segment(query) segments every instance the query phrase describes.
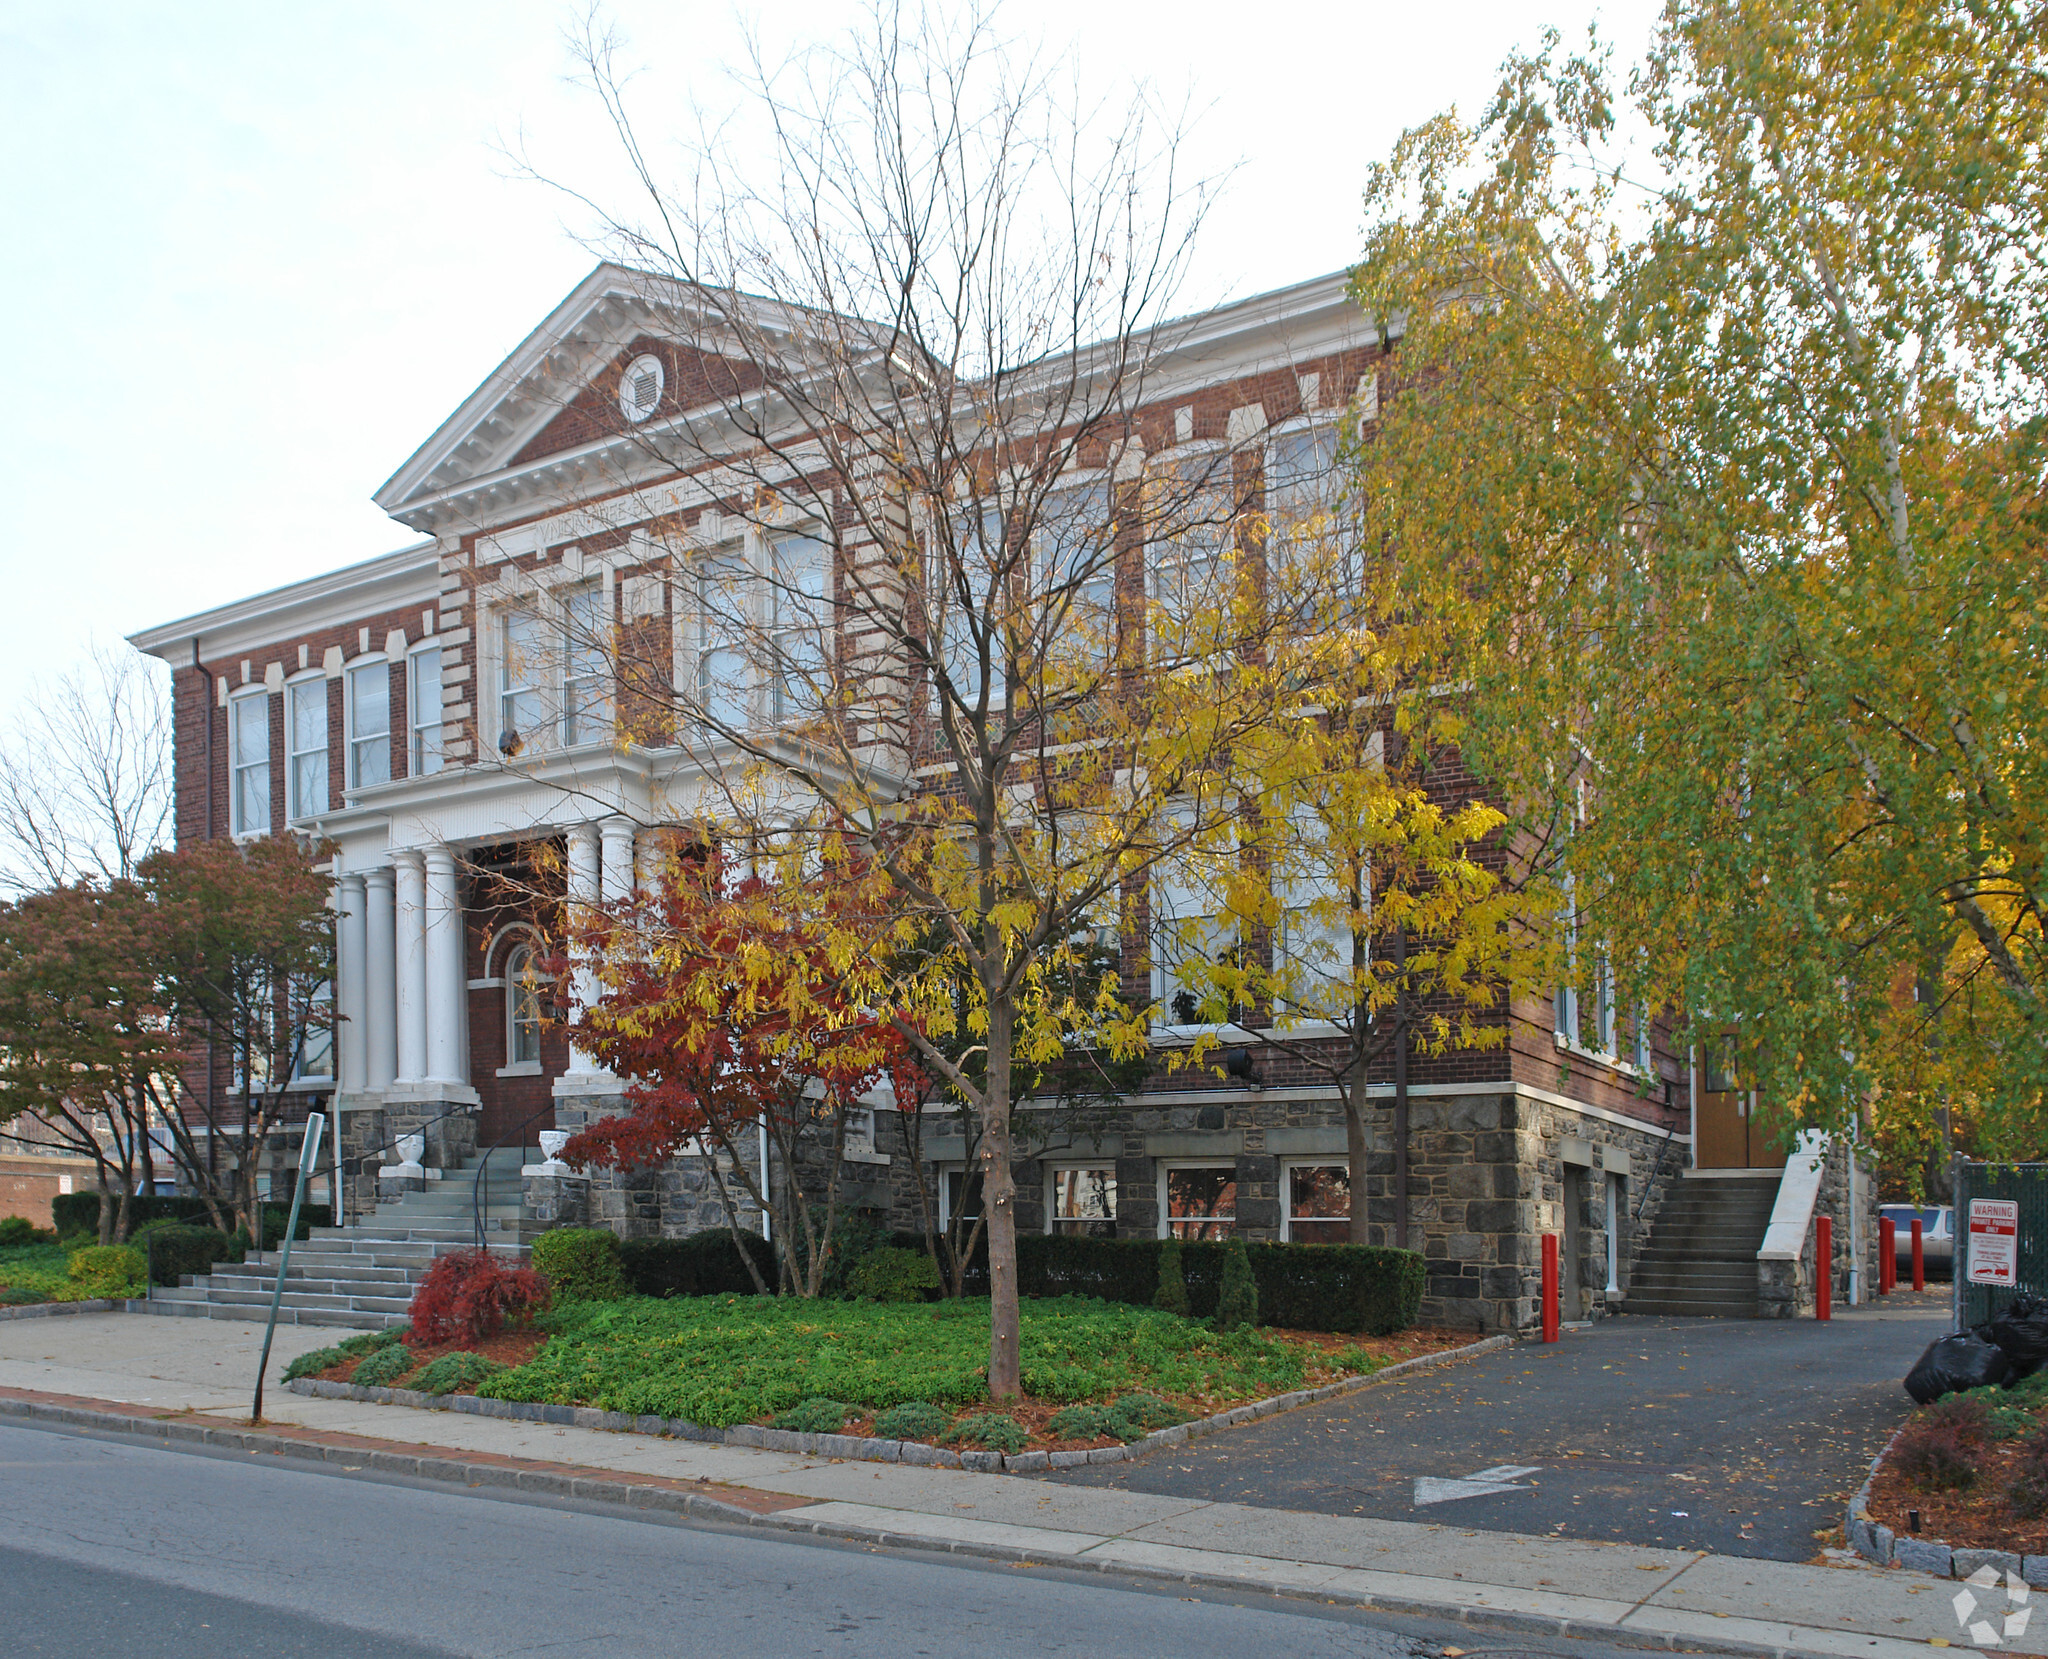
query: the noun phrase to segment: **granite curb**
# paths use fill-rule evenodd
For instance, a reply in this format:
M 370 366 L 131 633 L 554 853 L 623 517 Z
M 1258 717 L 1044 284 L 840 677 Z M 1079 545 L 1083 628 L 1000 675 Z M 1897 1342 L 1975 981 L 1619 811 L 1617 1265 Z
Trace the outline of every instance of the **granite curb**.
M 1741 1659 L 1840 1659 L 1840 1649 L 1742 1640 L 1603 1619 L 1523 1613 L 1415 1594 L 1352 1590 L 1334 1584 L 1298 1589 L 1227 1571 L 1182 1570 L 1140 1562 L 1061 1555 L 991 1542 L 933 1538 L 922 1533 L 803 1518 L 808 1501 L 785 1513 L 761 1512 L 691 1491 L 580 1472 L 574 1466 L 526 1467 L 513 1460 L 477 1463 L 441 1452 L 414 1452 L 328 1444 L 317 1439 L 207 1423 L 187 1416 L 146 1417 L 123 1411 L 0 1397 L 0 1417 L 44 1426 L 112 1432 L 160 1442 L 165 1449 L 202 1448 L 286 1457 L 345 1469 L 608 1504 L 789 1534 L 986 1560 L 1217 1589 L 1441 1619 L 1488 1630 L 1613 1642 L 1620 1635 L 1629 1646 L 1664 1651 L 1725 1653 Z M 1467 1591 L 1483 1586 L 1461 1580 Z
M 144 1311 L 147 1299 L 132 1299 L 100 1299 L 32 1304 L 16 1307 L 0 1308 L 0 1322 L 15 1320 L 83 1313 Z
M 2048 1588 L 2048 1557 L 1985 1549 L 1956 1548 L 1942 1542 L 1909 1535 L 1901 1537 L 1869 1515 L 1868 1499 L 1880 1468 L 1901 1434 L 1905 1428 L 1896 1431 L 1873 1461 L 1865 1481 L 1848 1502 L 1844 1516 L 1845 1537 L 1852 1551 L 1880 1566 L 1895 1567 L 1942 1579 L 1966 1579 L 1987 1565 L 2003 1575 L 2016 1574 L 2032 1588 Z
M 1029 1474 L 1084 1465 L 1120 1462 L 1305 1405 L 1354 1393 L 1400 1376 L 1479 1356 L 1510 1345 L 1516 1339 L 1505 1334 L 1439 1353 L 1421 1356 L 1330 1384 L 1255 1401 L 1179 1425 L 1155 1431 L 1130 1444 L 1084 1450 L 1004 1454 L 986 1451 L 955 1451 L 914 1441 L 786 1431 L 751 1424 L 717 1429 L 685 1420 L 613 1412 L 591 1407 L 497 1400 L 470 1394 L 434 1395 L 411 1389 L 367 1386 L 302 1377 L 284 1383 L 287 1390 L 309 1397 L 433 1410 L 618 1433 L 633 1433 L 811 1456 L 963 1469 L 983 1473 Z

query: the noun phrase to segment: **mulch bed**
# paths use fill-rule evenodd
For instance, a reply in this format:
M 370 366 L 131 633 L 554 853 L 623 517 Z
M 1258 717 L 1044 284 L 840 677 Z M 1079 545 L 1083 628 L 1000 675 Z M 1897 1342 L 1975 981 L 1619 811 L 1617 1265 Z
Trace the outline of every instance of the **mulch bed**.
M 1980 1473 L 1974 1486 L 1959 1492 L 1928 1492 L 1887 1466 L 1879 1468 L 1867 1502 L 1870 1516 L 1902 1538 L 1914 1536 L 1960 1548 L 1994 1549 L 2025 1555 L 2048 1555 L 2048 1518 L 2022 1522 L 2011 1516 L 2003 1498 L 2018 1462 L 2023 1442 L 1991 1443 L 1976 1454 Z M 1911 1510 L 1919 1513 L 1918 1532 L 1909 1525 Z

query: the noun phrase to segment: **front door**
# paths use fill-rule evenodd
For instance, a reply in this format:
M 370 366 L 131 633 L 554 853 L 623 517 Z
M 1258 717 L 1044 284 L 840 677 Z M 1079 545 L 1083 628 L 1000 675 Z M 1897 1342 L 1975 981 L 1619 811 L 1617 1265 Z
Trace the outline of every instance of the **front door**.
M 1787 1158 L 1784 1146 L 1774 1144 L 1763 1115 L 1759 1098 L 1753 1091 L 1702 1088 L 1695 1115 L 1697 1168 L 1781 1168 Z

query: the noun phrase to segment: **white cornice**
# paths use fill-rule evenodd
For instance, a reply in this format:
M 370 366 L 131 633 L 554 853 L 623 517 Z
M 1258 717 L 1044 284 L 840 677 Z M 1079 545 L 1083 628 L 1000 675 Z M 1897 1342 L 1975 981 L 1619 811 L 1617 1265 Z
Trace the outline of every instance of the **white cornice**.
M 282 642 L 291 637 L 415 604 L 437 603 L 439 590 L 437 543 L 429 540 L 132 634 L 127 640 L 139 650 L 182 665 L 190 660 L 195 639 L 203 659 Z

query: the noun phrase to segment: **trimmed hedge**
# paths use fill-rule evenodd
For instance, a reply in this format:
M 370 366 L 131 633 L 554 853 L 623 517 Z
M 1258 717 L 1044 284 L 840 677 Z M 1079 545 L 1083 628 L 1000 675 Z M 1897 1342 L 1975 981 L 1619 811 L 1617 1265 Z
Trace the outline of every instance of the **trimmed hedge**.
M 557 1303 L 574 1300 L 613 1301 L 628 1294 L 627 1282 L 622 1271 L 619 1241 L 609 1230 L 597 1228 L 558 1228 L 539 1235 L 531 1249 L 531 1267 L 551 1283 Z
M 620 1261 L 629 1291 L 636 1295 L 660 1297 L 754 1294 L 755 1287 L 731 1231 L 723 1228 L 676 1239 L 628 1239 L 620 1245 Z M 755 1235 L 742 1234 L 764 1282 L 772 1291 L 778 1282 L 774 1246 Z
M 1259 1323 L 1285 1328 L 1385 1335 L 1414 1324 L 1426 1280 L 1420 1253 L 1370 1246 L 1270 1243 L 1244 1245 L 1257 1293 Z M 1017 1240 L 1020 1294 L 1036 1298 L 1072 1294 L 1151 1306 L 1158 1292 L 1161 1239 L 1106 1239 L 1067 1235 L 1026 1235 Z M 1217 1312 L 1228 1243 L 1184 1240 L 1179 1253 L 1191 1316 L 1206 1319 Z
M 174 1288 L 179 1285 L 182 1275 L 205 1276 L 217 1262 L 231 1258 L 233 1254 L 229 1235 L 214 1228 L 173 1224 L 158 1227 L 134 1242 L 144 1251 L 152 1284 Z
M 81 1299 L 130 1297 L 139 1294 L 146 1287 L 146 1260 L 140 1250 L 126 1245 L 95 1246 L 82 1247 L 72 1253 L 67 1270 L 67 1281 L 78 1293 Z
M 211 1227 L 212 1217 L 204 1200 L 195 1197 L 135 1195 L 128 1200 L 131 1231 L 153 1221 L 166 1220 Z M 95 1190 L 60 1195 L 51 1200 L 55 1229 L 61 1236 L 81 1232 L 98 1232 L 100 1194 Z M 332 1225 L 330 1205 L 308 1203 L 302 1207 L 295 1241 L 307 1240 L 311 1227 Z M 266 1205 L 264 1209 L 264 1249 L 273 1248 L 281 1241 L 289 1206 Z

